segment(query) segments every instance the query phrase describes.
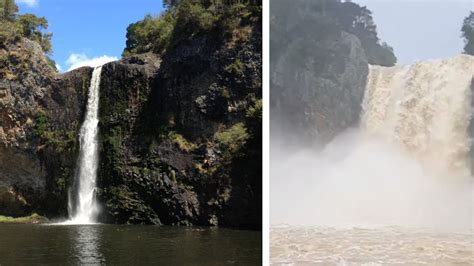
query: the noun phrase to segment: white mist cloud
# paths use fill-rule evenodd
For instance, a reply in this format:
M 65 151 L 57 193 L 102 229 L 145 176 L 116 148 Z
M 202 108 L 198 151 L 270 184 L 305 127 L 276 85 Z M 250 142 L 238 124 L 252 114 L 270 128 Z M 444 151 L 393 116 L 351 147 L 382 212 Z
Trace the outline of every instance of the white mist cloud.
M 271 219 L 273 226 L 283 223 L 295 225 L 348 226 L 361 226 L 366 227 L 392 225 L 447 230 L 464 230 L 472 228 L 473 210 L 472 196 L 473 190 L 473 182 L 471 177 L 426 169 L 418 159 L 392 143 L 366 136 L 356 130 L 343 133 L 322 150 L 303 149 L 291 152 L 289 148 L 274 141 L 272 145 L 271 166 Z
M 70 71 L 77 68 L 86 66 L 95 67 L 105 64 L 109 62 L 118 60 L 118 58 L 116 57 L 104 55 L 102 56 L 90 58 L 87 55 L 83 54 L 79 54 L 73 53 L 67 58 L 66 62 L 69 67 L 67 71 Z
M 29 7 L 34 7 L 38 6 L 39 2 L 39 0 L 17 0 L 15 1 L 19 4 L 24 4 Z

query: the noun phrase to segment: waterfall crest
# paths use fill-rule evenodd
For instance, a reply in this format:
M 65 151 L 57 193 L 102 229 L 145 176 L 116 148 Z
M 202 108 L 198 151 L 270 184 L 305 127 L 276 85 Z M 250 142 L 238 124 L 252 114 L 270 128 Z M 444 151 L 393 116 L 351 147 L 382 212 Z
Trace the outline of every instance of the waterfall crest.
M 467 55 L 461 55 L 448 59 L 416 63 L 412 65 L 390 67 L 370 66 L 370 70 L 363 108 L 361 129 L 372 135 L 374 134 L 403 147 L 420 160 L 428 169 L 465 174 L 469 173 L 469 160 L 470 140 L 468 129 L 471 116 L 471 91 L 470 87 L 474 72 L 474 57 Z
M 86 224 L 95 223 L 99 210 L 96 200 L 96 182 L 98 163 L 98 124 L 99 120 L 98 116 L 99 104 L 99 91 L 102 65 L 93 70 L 88 96 L 87 107 L 84 121 L 81 127 L 79 136 L 80 140 L 80 149 L 73 189 L 69 192 L 69 219 L 68 223 L 81 224 Z

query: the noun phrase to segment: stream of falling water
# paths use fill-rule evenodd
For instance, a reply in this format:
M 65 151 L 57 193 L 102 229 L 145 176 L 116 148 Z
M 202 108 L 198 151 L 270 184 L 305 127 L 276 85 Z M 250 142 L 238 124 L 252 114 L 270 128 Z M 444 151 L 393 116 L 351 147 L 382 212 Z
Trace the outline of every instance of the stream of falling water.
M 84 121 L 80 130 L 80 149 L 75 179 L 75 184 L 70 191 L 68 207 L 69 211 L 69 220 L 65 223 L 70 224 L 91 224 L 96 222 L 97 217 L 99 210 L 96 200 L 96 182 L 98 163 L 98 142 L 97 138 L 98 132 L 98 124 L 99 120 L 98 116 L 99 106 L 99 91 L 102 65 L 93 70 L 88 96 L 87 107 Z
M 272 222 L 270 246 L 272 264 L 279 265 L 474 265 L 473 206 L 473 185 L 469 162 L 469 153 L 471 141 L 468 131 L 471 114 L 471 84 L 474 72 L 474 56 L 460 55 L 453 58 L 392 67 L 371 66 L 364 101 L 360 127 L 353 132 L 341 134 L 321 151 L 304 150 L 294 154 L 272 155 L 271 216 Z

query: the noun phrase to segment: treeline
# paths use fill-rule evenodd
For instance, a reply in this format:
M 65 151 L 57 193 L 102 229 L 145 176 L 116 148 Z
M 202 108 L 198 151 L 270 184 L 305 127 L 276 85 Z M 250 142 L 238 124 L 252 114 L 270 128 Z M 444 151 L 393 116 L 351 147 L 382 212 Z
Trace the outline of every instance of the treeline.
M 292 37 L 299 33 L 303 32 L 309 36 L 315 36 L 316 40 L 320 36 L 325 36 L 339 34 L 343 31 L 356 35 L 360 41 L 365 51 L 369 63 L 374 65 L 391 66 L 395 65 L 397 60 L 392 48 L 387 44 L 378 38 L 377 29 L 370 10 L 355 3 L 349 2 L 342 2 L 339 0 L 320 0 L 316 1 L 308 0 L 297 0 L 293 1 L 281 0 L 272 0 L 271 29 L 271 49 L 285 46 L 285 42 L 290 41 Z
M 206 32 L 212 34 L 224 34 L 231 31 L 239 26 L 252 23 L 260 19 L 261 7 L 261 0 L 204 0 L 200 1 L 192 0 L 164 0 L 165 11 L 158 16 L 148 15 L 142 20 L 129 25 L 127 29 L 127 36 L 126 47 L 123 54 L 125 56 L 138 53 L 153 52 L 159 54 L 163 53 L 169 47 L 181 41 L 189 39 L 198 34 Z
M 0 45 L 4 45 L 9 42 L 14 42 L 18 41 L 23 37 L 24 37 L 39 43 L 45 53 L 51 53 L 52 49 L 51 43 L 52 33 L 45 32 L 48 27 L 48 21 L 43 17 L 38 17 L 29 13 L 22 15 L 18 14 L 19 9 L 14 0 L 0 0 Z
M 474 55 L 474 13 L 472 10 L 469 15 L 464 19 L 463 24 L 461 29 L 462 33 L 462 36 L 465 42 L 464 51 L 464 53 L 471 55 Z

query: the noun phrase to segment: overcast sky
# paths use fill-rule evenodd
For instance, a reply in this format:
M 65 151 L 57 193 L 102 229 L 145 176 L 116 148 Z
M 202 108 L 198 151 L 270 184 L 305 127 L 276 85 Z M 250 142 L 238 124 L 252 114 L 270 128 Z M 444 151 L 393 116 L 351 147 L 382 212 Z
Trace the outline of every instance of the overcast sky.
M 408 64 L 415 61 L 449 57 L 461 53 L 464 44 L 461 38 L 461 27 L 463 19 L 468 15 L 470 10 L 474 10 L 474 0 L 360 0 L 354 0 L 352 1 L 366 6 L 373 12 L 373 16 L 378 28 L 379 37 L 393 47 L 399 64 Z

